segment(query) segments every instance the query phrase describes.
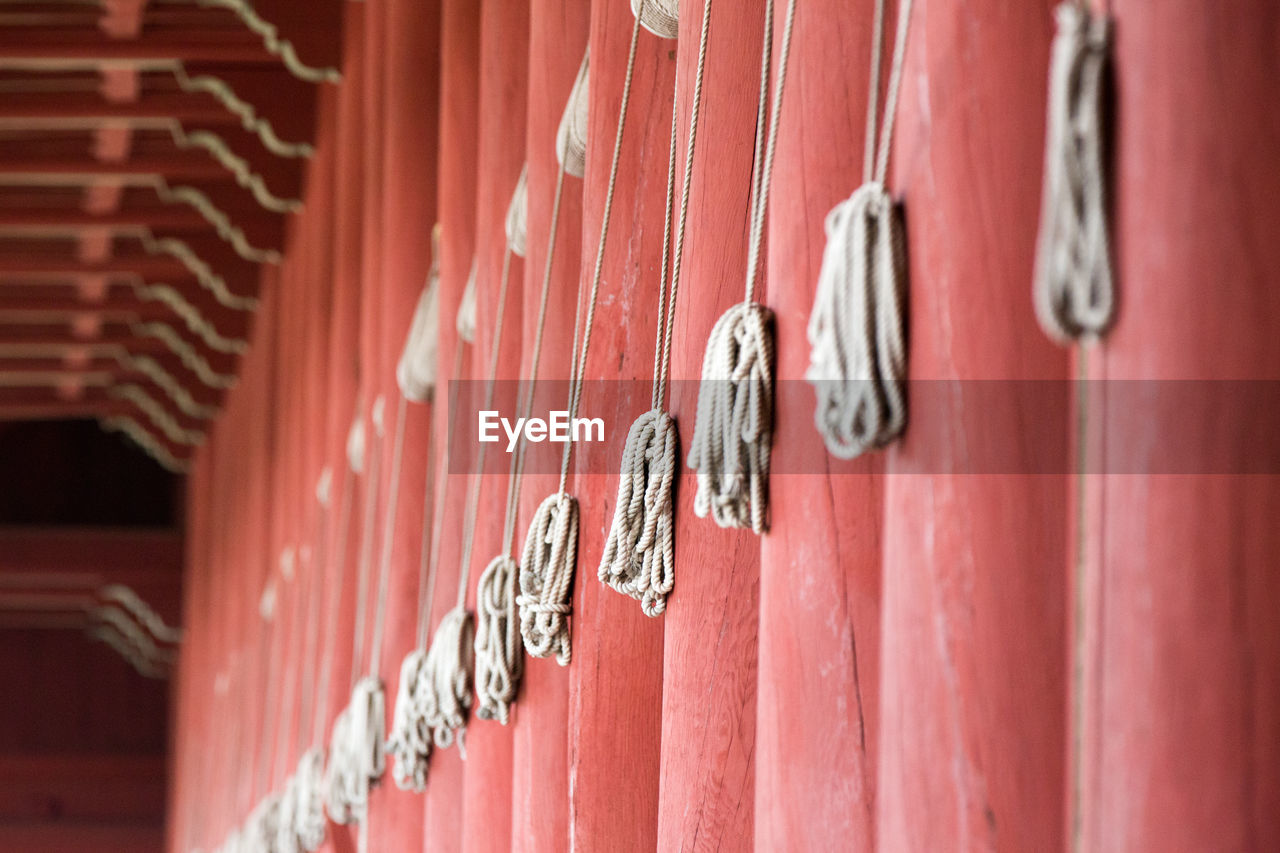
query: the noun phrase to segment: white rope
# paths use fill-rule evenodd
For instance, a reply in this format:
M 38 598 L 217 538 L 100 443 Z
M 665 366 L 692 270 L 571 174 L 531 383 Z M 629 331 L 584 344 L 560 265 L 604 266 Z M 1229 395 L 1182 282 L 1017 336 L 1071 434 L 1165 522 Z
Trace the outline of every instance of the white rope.
M 274 836 L 269 850 L 273 853 L 301 853 L 301 847 L 296 830 L 297 808 L 297 778 L 291 775 L 287 779 L 279 794 Z
M 679 10 L 679 0 L 631 0 L 631 7 L 639 22 L 646 30 L 664 39 L 674 39 L 678 38 Z
M 558 160 L 564 172 L 578 178 L 584 177 L 587 145 L 589 97 L 589 50 L 584 56 L 558 127 L 555 147 Z
M 849 460 L 867 451 L 883 447 L 900 435 L 906 423 L 906 349 L 903 311 L 905 266 L 904 239 L 900 215 L 885 186 L 911 12 L 911 0 L 904 0 L 900 6 L 885 109 L 877 146 L 876 126 L 885 8 L 885 0 L 876 0 L 862 185 L 828 214 L 825 225 L 827 241 L 807 333 L 811 348 L 810 365 L 804 377 L 814 386 L 817 403 L 814 421 L 830 453 Z
M 577 499 L 566 492 L 573 442 L 565 442 L 558 490 L 541 503 L 532 520 L 526 538 L 521 562 L 519 606 L 521 631 L 526 650 L 534 657 L 546 657 L 554 654 L 560 665 L 568 665 L 571 655 L 569 616 L 572 609 L 568 599 L 576 564 L 579 514 Z M 584 311 L 582 285 L 579 279 L 570 370 L 570 390 L 567 410 L 570 424 L 576 418 L 579 408 L 603 265 L 603 256 L 608 233 L 629 100 L 624 92 L 611 160 L 610 173 L 595 264 Z M 588 56 L 585 56 L 566 111 L 586 113 Z
M 527 192 L 527 174 L 528 168 L 527 163 L 523 166 L 509 205 L 505 221 L 505 231 L 508 249 L 514 254 L 523 258 L 526 252 L 527 236 L 528 197 Z
M 319 849 L 325 840 L 326 824 L 324 809 L 324 752 L 322 748 L 314 747 L 304 752 L 295 773 L 295 791 L 294 831 L 303 849 L 311 853 Z
M 773 38 L 773 0 L 768 0 L 761 66 L 761 79 L 756 131 L 750 237 L 744 301 L 728 310 L 714 325 L 704 356 L 694 435 L 687 463 L 696 473 L 695 513 L 700 517 L 712 516 L 720 527 L 750 528 L 759 535 L 767 530 L 767 484 L 772 433 L 774 348 L 771 310 L 753 300 L 758 277 L 772 171 L 795 14 L 796 0 L 788 0 L 780 59 L 771 105 L 767 101 Z M 770 117 L 767 141 L 765 135 L 766 110 Z
M 471 704 L 472 673 L 475 667 L 475 629 L 472 615 L 466 608 L 466 604 L 480 495 L 488 444 L 480 445 L 476 472 L 471 476 L 463 520 L 464 524 L 456 605 L 444 618 L 438 627 L 419 674 L 430 686 L 419 686 L 415 692 L 421 707 L 421 717 L 431 731 L 435 746 L 445 749 L 457 739 L 461 749 L 464 745 L 466 713 Z M 489 360 L 488 375 L 484 391 L 483 410 L 492 410 L 501 352 L 509 289 L 512 252 L 508 250 L 504 252 Z
M 477 284 L 478 260 L 473 257 L 472 263 L 458 309 L 456 317 L 456 332 L 468 344 L 474 343 L 477 325 Z
M 1114 299 L 1106 209 L 1103 140 L 1102 90 L 1110 40 L 1110 22 L 1104 15 L 1094 16 L 1079 0 L 1065 0 L 1056 9 L 1057 34 L 1052 47 L 1043 198 L 1033 291 L 1036 315 L 1046 334 L 1061 343 L 1101 336 L 1113 319 Z
M 522 431 L 513 453 L 510 467 L 501 553 L 491 561 L 479 579 L 477 590 L 477 618 L 475 660 L 475 690 L 477 701 L 477 716 L 506 724 L 510 718 L 510 708 L 514 704 L 523 672 L 522 615 L 517 585 L 520 569 L 513 556 L 526 445 Z M 557 171 L 532 353 L 529 377 L 519 407 L 521 416 L 527 418 L 531 413 L 540 363 L 554 262 L 565 172 Z
M 640 600 L 645 615 L 656 616 L 665 611 L 666 597 L 674 587 L 674 551 L 673 490 L 677 453 L 676 423 L 665 408 L 675 310 L 681 275 L 683 250 L 705 68 L 711 4 L 704 3 L 684 168 L 675 249 L 668 288 L 668 268 L 672 245 L 672 207 L 674 196 L 679 98 L 674 96 L 669 151 L 661 272 L 659 286 L 651 409 L 632 423 L 624 446 L 615 512 L 598 571 L 599 580 L 619 592 Z M 636 25 L 633 30 L 625 93 L 629 91 L 638 30 L 648 6 L 646 0 L 638 0 Z
M 396 372 L 398 386 L 402 394 L 413 402 L 424 403 L 431 400 L 436 382 L 438 354 L 440 227 L 438 223 L 432 230 L 432 259 L 430 269 L 416 308 Z

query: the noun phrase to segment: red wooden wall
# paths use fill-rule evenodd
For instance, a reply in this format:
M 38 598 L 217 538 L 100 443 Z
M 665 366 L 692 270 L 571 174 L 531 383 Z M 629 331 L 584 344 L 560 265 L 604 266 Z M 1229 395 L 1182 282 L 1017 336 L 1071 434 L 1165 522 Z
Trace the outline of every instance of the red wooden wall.
M 1273 164 L 1280 112 L 1270 108 L 1280 19 L 1260 4 L 1114 2 L 1113 227 L 1120 314 L 1108 339 L 1084 350 L 1053 346 L 1036 327 L 1030 293 L 1042 164 L 1052 2 L 915 3 L 889 184 L 904 204 L 909 251 L 910 425 L 901 443 L 853 463 L 828 458 L 813 427 L 805 331 L 824 244 L 824 215 L 860 183 L 872 4 L 799 0 L 769 212 L 763 301 L 776 312 L 778 393 L 770 533 L 728 532 L 692 515 L 693 477 L 683 468 L 677 487 L 676 586 L 665 615 L 654 621 L 594 578 L 618 486 L 599 456 L 579 455 L 568 486 L 582 506 L 571 667 L 530 659 L 510 726 L 473 720 L 465 762 L 456 747 L 434 753 L 426 795 L 376 788 L 368 817 L 369 850 L 1055 850 L 1265 850 L 1280 845 L 1275 530 L 1280 480 L 1249 462 L 1258 410 L 1232 411 L 1192 433 L 1236 447 L 1237 469 L 1169 475 L 1134 464 L 1185 425 L 1136 416 L 1127 386 L 1074 379 L 1275 379 L 1280 180 Z M 284 264 L 267 275 L 244 372 L 191 475 L 185 642 L 179 671 L 169 846 L 212 849 L 286 776 L 307 745 L 303 669 L 331 673 L 323 735 L 368 661 L 352 660 L 359 540 L 371 530 L 377 582 L 398 394 L 393 371 L 429 263 L 432 225 L 440 222 L 440 388 L 432 405 L 408 404 L 380 661 L 391 714 L 400 660 L 415 644 L 424 512 L 441 554 L 431 626 L 454 605 L 468 476 L 447 464 L 456 310 L 475 259 L 480 302 L 477 342 L 462 346 L 458 378 L 484 378 L 505 244 L 502 220 L 522 164 L 529 163 L 528 257 L 514 260 L 500 377 L 527 375 L 549 242 L 557 126 L 585 48 L 591 47 L 589 146 L 585 179 L 565 176 L 540 379 L 567 379 L 575 299 L 595 260 L 633 16 L 624 0 L 369 0 L 346 3 L 342 84 L 322 88 L 304 211 L 291 218 Z M 644 408 L 651 370 L 672 95 L 680 102 L 678 145 L 684 150 L 703 2 L 681 3 L 679 41 L 641 32 L 588 378 L 636 381 L 640 395 L 588 384 L 583 407 L 623 431 Z M 673 351 L 670 407 L 688 449 L 705 340 L 718 315 L 740 299 L 744 274 L 764 3 L 715 4 Z M 374 515 L 362 513 L 369 476 L 349 473 L 344 448 L 353 413 L 365 417 L 379 393 L 389 405 Z M 500 543 L 506 476 L 485 475 L 468 596 Z M 328 660 L 301 641 L 306 597 L 320 580 L 338 599 Z M 559 446 L 536 445 L 524 480 L 517 537 L 556 482 Z M 334 472 L 334 505 L 322 514 L 312 490 L 325 466 Z M 279 555 L 287 546 L 311 548 L 292 580 L 280 576 Z M 1030 411 L 991 388 L 1047 388 Z M 354 830 L 330 826 L 332 849 L 353 849 Z M 278 595 L 271 620 L 258 614 L 266 588 Z

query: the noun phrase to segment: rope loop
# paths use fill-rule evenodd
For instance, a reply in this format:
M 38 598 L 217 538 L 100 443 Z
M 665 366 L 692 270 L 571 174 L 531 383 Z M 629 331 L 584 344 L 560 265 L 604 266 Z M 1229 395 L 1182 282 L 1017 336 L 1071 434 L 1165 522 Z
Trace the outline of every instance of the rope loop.
M 1083 4 L 1067 1 L 1056 7 L 1057 34 L 1052 46 L 1044 185 L 1034 284 L 1034 301 L 1037 317 L 1045 333 L 1060 343 L 1103 335 L 1114 316 L 1113 274 L 1110 257 L 1103 158 L 1103 83 L 1110 45 L 1110 21 L 1104 16 L 1093 16 Z
M 767 531 L 767 484 L 772 426 L 773 376 L 774 357 L 771 310 L 759 303 L 743 302 L 729 309 L 713 327 L 704 356 L 694 436 L 687 463 L 696 472 L 697 486 L 694 507 L 697 517 L 711 516 L 720 527 L 749 528 L 758 534 Z
M 653 409 L 639 416 L 630 428 L 622 456 L 622 467 L 614 516 L 598 572 L 599 581 L 640 602 L 643 612 L 650 617 L 665 612 L 666 600 L 674 585 L 674 548 L 673 489 L 677 456 L 677 432 L 674 419 L 662 409 Z
M 884 185 L 873 181 L 865 183 L 827 215 L 825 226 L 827 241 L 807 333 L 811 348 L 810 365 L 804 377 L 814 386 L 817 402 L 814 421 L 829 451 L 838 458 L 851 459 L 867 451 L 885 446 L 902 433 L 906 418 L 904 384 L 906 373 L 906 352 L 903 313 L 905 259 L 901 219 Z
M 474 668 L 474 622 L 470 612 L 460 606 L 449 611 L 438 626 L 422 667 L 419 671 L 419 682 L 415 689 L 418 713 L 431 733 L 435 748 L 449 748 L 457 738 L 461 748 L 468 712 L 471 705 L 471 673 Z
M 492 559 L 478 580 L 475 650 L 475 688 L 477 700 L 476 715 L 482 719 L 499 721 L 503 726 L 509 722 L 510 708 L 515 699 L 523 663 L 518 610 L 516 606 L 516 585 L 519 569 L 514 559 L 504 553 Z
M 531 656 L 543 658 L 554 654 L 559 665 L 568 665 L 571 658 L 570 630 L 567 618 L 571 612 L 569 597 L 577 546 L 578 530 L 578 501 L 563 491 L 548 496 L 535 512 L 526 537 L 520 572 L 520 594 L 517 599 L 525 648 Z
M 308 853 L 313 853 L 323 845 L 325 839 L 326 823 L 323 798 L 324 752 L 322 748 L 316 747 L 306 751 L 301 758 L 294 776 L 295 788 L 294 830 L 301 846 Z

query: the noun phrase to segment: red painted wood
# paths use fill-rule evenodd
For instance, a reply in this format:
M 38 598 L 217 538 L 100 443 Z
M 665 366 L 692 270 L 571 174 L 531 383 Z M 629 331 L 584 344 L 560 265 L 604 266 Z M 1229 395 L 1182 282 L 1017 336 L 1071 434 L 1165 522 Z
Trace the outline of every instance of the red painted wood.
M 776 314 L 778 388 L 773 457 L 776 474 L 770 482 L 772 529 L 761 541 L 760 614 L 755 796 L 755 843 L 758 849 L 875 850 L 875 806 L 880 632 L 882 455 L 851 464 L 829 457 L 812 421 L 813 396 L 802 379 L 810 361 L 806 330 L 825 244 L 824 217 L 862 182 L 862 146 L 871 36 L 871 9 L 831 2 L 798 7 L 774 169 L 768 235 L 767 303 Z M 779 7 L 774 32 L 782 33 L 784 8 Z
M 529 23 L 527 4 L 484 3 L 481 13 L 479 92 L 477 220 L 478 300 L 476 345 L 472 353 L 473 375 L 478 379 L 463 397 L 471 404 L 462 409 L 471 413 L 483 398 L 482 384 L 488 381 L 506 244 L 505 218 L 526 154 L 525 146 Z M 510 851 L 511 847 L 512 767 L 512 729 L 493 721 L 481 721 L 473 715 L 467 731 L 467 758 L 463 789 L 462 849 L 471 853 Z M 510 458 L 494 446 L 487 453 L 486 470 L 494 473 L 481 478 L 468 596 L 469 606 L 475 613 L 478 579 L 490 560 L 501 550 Z M 513 405 L 512 386 L 519 376 L 522 341 L 521 314 L 524 274 L 523 259 L 511 256 L 497 375 L 503 384 L 494 387 L 497 407 Z M 460 498 L 472 477 L 453 478 Z
M 528 377 L 550 235 L 549 225 L 558 166 L 553 140 L 588 40 L 589 5 L 561 0 L 537 0 L 530 5 L 527 160 L 528 164 L 528 227 L 524 294 L 525 302 L 523 340 L 528 342 L 521 376 Z M 513 716 L 512 850 L 528 852 L 564 850 L 569 844 L 568 740 L 569 672 L 551 659 L 526 659 L 524 681 Z M 564 180 L 552 279 L 538 379 L 543 385 L 534 405 L 535 411 L 563 407 L 568 375 L 581 250 L 582 181 L 569 175 Z M 529 445 L 521 494 L 517 541 L 522 549 L 529 521 L 542 500 L 557 489 L 558 476 L 543 472 L 559 469 L 560 445 Z
M 374 284 L 382 287 L 382 302 L 378 380 L 389 402 L 400 400 L 394 372 L 430 263 L 430 229 L 436 207 L 436 149 L 438 137 L 438 99 L 440 4 L 387 0 L 382 4 L 385 107 L 382 162 L 381 271 Z M 387 686 L 387 714 L 393 711 L 401 659 L 416 643 L 419 566 L 432 407 L 409 403 L 406 412 L 405 441 L 396 518 L 391 521 L 394 540 L 391 556 L 388 603 L 380 672 Z M 422 834 L 425 801 L 420 795 L 398 791 L 389 777 L 372 801 L 371 849 L 395 849 L 416 842 Z
M 1063 448 L 1070 417 L 1063 400 L 1038 421 L 972 380 L 1044 379 L 1050 394 L 1069 373 L 1065 352 L 1048 342 L 1035 323 L 1029 294 L 1043 157 L 1043 121 L 1051 5 L 979 3 L 962 18 L 934 5 L 916 6 L 906 63 L 891 183 L 904 200 L 908 246 L 910 330 L 908 411 L 913 413 L 904 440 L 890 451 L 885 504 L 877 844 L 890 850 L 966 846 L 1016 850 L 1061 848 L 1064 795 L 1067 481 L 1065 453 L 1043 476 L 1028 474 L 1049 448 Z M 1001 472 L 956 476 L 991 446 L 1001 447 Z
M 705 130 L 696 153 L 684 258 L 685 270 L 672 344 L 673 411 L 684 438 L 677 492 L 676 585 L 665 616 L 661 758 L 662 781 L 658 820 L 658 847 L 665 850 L 689 849 L 711 838 L 729 850 L 752 847 L 759 552 L 759 538 L 750 532 L 721 530 L 709 519 L 695 519 L 692 508 L 696 480 L 683 463 L 695 422 L 697 386 L 707 337 L 720 314 L 742 299 L 747 253 L 748 213 L 764 4 L 750 1 L 727 13 L 717 4 L 712 18 L 701 121 Z M 682 103 L 691 99 L 703 5 L 682 4 L 679 79 Z M 684 150 L 688 125 L 679 130 L 680 152 Z
M 625 838 L 633 849 L 656 848 L 662 688 L 662 620 L 644 616 L 637 602 L 598 583 L 597 574 L 617 496 L 617 470 L 626 431 L 634 418 L 649 408 L 661 254 L 671 107 L 675 76 L 675 42 L 640 33 L 600 295 L 582 405 L 583 417 L 604 417 L 611 432 L 605 446 L 582 444 L 576 449 L 573 491 L 580 501 L 579 559 L 574 601 L 574 659 L 570 671 L 570 832 L 574 849 L 607 849 Z M 625 3 L 593 3 L 590 130 L 583 219 L 582 274 L 589 276 L 595 262 L 634 17 Z M 625 795 L 618 790 L 619 777 L 627 778 Z
M 1274 614 L 1280 591 L 1274 569 L 1280 482 L 1261 460 L 1271 450 L 1274 404 L 1250 389 L 1257 402 L 1217 404 L 1234 396 L 1213 380 L 1274 380 L 1280 373 L 1280 354 L 1272 320 L 1280 304 L 1274 285 L 1280 264 L 1276 241 L 1278 176 L 1271 163 L 1280 128 L 1274 111 L 1257 109 L 1276 78 L 1267 47 L 1275 38 L 1276 19 L 1254 7 L 1146 6 L 1128 1 L 1111 3 L 1115 18 L 1114 231 L 1119 312 L 1105 344 L 1081 354 L 1091 379 L 1084 418 L 1086 471 L 1083 477 L 1074 665 L 1081 668 L 1073 699 L 1075 750 L 1071 784 L 1079 799 L 1070 830 L 1079 849 L 1264 850 L 1280 844 L 1277 720 L 1280 641 Z M 1181 386 L 1115 380 L 1198 380 Z M 1247 469 L 1267 472 L 1267 476 L 1225 475 Z
M 434 486 L 432 539 L 440 543 L 433 605 L 429 620 L 428 643 L 442 617 L 454 606 L 458 574 L 464 486 L 461 478 L 446 476 L 450 417 L 454 414 L 449 398 L 457 335 L 455 325 L 457 310 L 471 266 L 475 247 L 480 35 L 480 6 L 467 0 L 442 0 L 439 147 L 437 167 L 437 220 L 441 226 L 437 390 L 433 416 L 432 450 L 440 473 Z M 435 751 L 431 759 L 428 788 L 425 795 L 425 847 L 458 852 L 462 844 L 464 766 L 456 748 Z M 465 377 L 475 359 L 469 356 L 461 362 Z

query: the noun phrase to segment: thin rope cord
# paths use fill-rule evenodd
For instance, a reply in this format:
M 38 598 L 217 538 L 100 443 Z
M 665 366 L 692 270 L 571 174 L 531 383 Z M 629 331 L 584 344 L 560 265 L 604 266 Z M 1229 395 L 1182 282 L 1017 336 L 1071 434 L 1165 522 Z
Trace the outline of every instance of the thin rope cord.
M 693 172 L 711 14 L 711 2 L 704 3 L 676 230 L 672 260 L 672 227 L 679 118 L 679 80 L 673 98 L 665 200 L 662 255 L 658 296 L 651 407 L 631 424 L 624 447 L 614 513 L 597 573 L 599 580 L 619 592 L 638 600 L 645 615 L 656 616 L 665 611 L 666 599 L 674 585 L 674 509 L 673 490 L 677 460 L 677 438 L 675 422 L 665 408 L 676 303 L 679 289 L 686 224 Z
M 465 511 L 461 562 L 456 607 L 464 607 L 468 587 L 481 488 L 488 446 L 487 442 L 481 444 L 477 457 L 477 471 L 472 475 Z M 509 276 L 512 253 L 508 247 L 504 254 L 490 358 L 490 366 L 485 388 L 483 409 L 487 411 L 492 409 L 500 357 L 507 296 L 509 288 Z
M 401 393 L 397 405 L 393 444 L 392 464 L 383 530 L 383 537 L 376 600 L 376 605 L 368 672 L 375 675 L 379 672 L 390 578 L 390 569 L 403 456 L 407 398 Z
M 573 422 L 578 413 L 585 374 L 585 365 L 593 332 L 594 318 L 616 186 L 617 174 L 628 109 L 629 96 L 634 67 L 638 28 L 638 23 L 632 34 L 623 96 L 612 155 L 605 204 L 592 279 L 587 298 L 584 323 L 581 288 L 577 300 L 570 371 L 569 422 Z M 572 432 L 562 454 L 559 492 L 564 493 L 567 486 L 568 472 L 574 444 Z M 581 339 L 581 349 L 577 348 Z
M 652 399 L 654 409 L 660 408 L 665 399 L 669 373 L 676 301 L 681 280 L 683 252 L 704 82 L 711 15 L 711 0 L 706 0 L 701 25 L 693 95 L 680 201 L 680 209 L 671 268 L 670 287 L 666 288 L 666 269 L 671 251 L 670 234 L 670 214 L 674 184 L 674 156 L 676 147 L 677 107 L 678 98 L 673 97 L 673 116 L 667 187 L 666 213 L 664 219 L 663 269 L 659 292 L 659 337 L 655 347 L 655 386 Z
M 529 380 L 524 389 L 524 399 L 520 407 L 520 416 L 527 419 L 534 409 L 534 389 L 538 380 L 538 370 L 543 352 L 543 333 L 547 325 L 547 309 L 552 279 L 553 262 L 556 258 L 556 247 L 562 191 L 564 186 L 564 173 L 562 168 L 556 172 L 556 190 L 552 202 L 552 217 L 550 221 L 550 235 L 547 242 L 547 258 L 543 270 L 543 287 L 538 298 L 538 320 L 535 325 L 534 344 L 529 367 Z M 523 429 L 516 441 L 516 449 L 511 458 L 511 473 L 508 477 L 506 516 L 503 520 L 502 539 L 502 551 L 504 555 L 515 556 L 516 540 L 516 522 L 520 513 L 520 482 L 525 469 L 525 433 Z
M 830 454 L 846 460 L 885 446 L 899 436 L 906 425 L 906 354 L 904 308 L 905 251 L 901 218 L 885 186 L 911 16 L 911 0 L 901 0 L 883 116 L 877 115 L 887 0 L 876 0 L 866 123 L 863 182 L 850 197 L 832 208 L 824 224 L 827 240 L 807 332 L 812 354 L 804 377 L 815 387 L 815 424 Z
M 375 441 L 370 442 L 372 451 L 370 457 L 362 520 L 362 529 L 358 563 L 358 584 L 352 662 L 350 678 L 353 691 L 361 677 L 360 666 L 363 657 L 366 628 L 371 566 L 374 546 L 374 532 L 378 499 L 378 486 L 381 451 L 380 430 L 375 429 Z

